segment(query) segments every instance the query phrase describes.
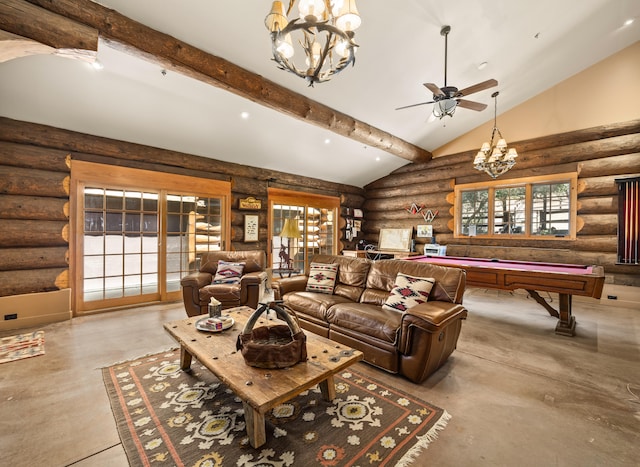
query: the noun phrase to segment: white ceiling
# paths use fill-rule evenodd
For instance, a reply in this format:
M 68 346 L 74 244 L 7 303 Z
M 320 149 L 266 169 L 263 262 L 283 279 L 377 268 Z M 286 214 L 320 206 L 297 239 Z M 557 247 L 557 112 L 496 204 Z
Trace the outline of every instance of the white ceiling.
M 270 57 L 271 45 L 263 20 L 270 8 L 271 0 L 135 0 L 100 0 L 102 4 L 144 24 L 232 62 L 303 95 L 431 151 L 493 118 L 492 91 L 500 90 L 500 114 L 640 39 L 640 3 L 636 0 L 403 0 L 360 0 L 358 6 L 363 22 L 355 37 L 360 46 L 354 68 L 347 69 L 328 82 L 309 88 L 302 79 L 278 69 Z M 222 90 L 168 71 L 164 76 L 156 65 L 123 54 L 100 43 L 98 57 L 105 67 L 99 71 L 82 62 L 53 56 L 32 56 L 0 63 L 0 115 L 217 159 L 359 186 L 380 178 L 409 161 L 289 117 Z M 444 83 L 444 40 L 439 31 L 445 23 L 452 27 L 448 42 L 448 84 L 463 88 L 494 77 L 500 86 L 474 94 L 468 98 L 490 105 L 483 113 L 459 108 L 453 118 L 428 123 L 431 105 L 396 111 L 396 107 L 432 100 L 422 82 Z M 637 19 L 631 26 L 622 27 L 628 18 Z M 592 92 L 613 92 L 604 86 Z M 477 69 L 481 62 L 489 62 L 485 69 Z M 241 119 L 241 112 L 249 112 L 249 119 Z

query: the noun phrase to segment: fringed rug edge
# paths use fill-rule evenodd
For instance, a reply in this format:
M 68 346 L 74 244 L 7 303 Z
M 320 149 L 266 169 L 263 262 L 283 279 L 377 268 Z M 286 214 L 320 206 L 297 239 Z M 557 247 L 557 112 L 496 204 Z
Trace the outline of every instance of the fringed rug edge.
M 408 467 L 414 463 L 423 450 L 428 449 L 429 445 L 438 438 L 438 434 L 445 429 L 452 416 L 447 411 L 443 409 L 443 413 L 435 424 L 423 435 L 415 437 L 419 441 L 396 463 L 395 467 Z

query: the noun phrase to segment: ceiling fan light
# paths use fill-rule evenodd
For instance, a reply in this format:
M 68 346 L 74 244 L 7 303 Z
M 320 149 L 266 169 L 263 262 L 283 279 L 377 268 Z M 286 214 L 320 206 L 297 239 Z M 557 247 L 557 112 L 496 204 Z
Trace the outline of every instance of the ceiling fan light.
M 458 102 L 453 99 L 444 99 L 435 103 L 433 112 L 436 117 L 441 118 L 448 116 L 453 116 Z
M 275 32 L 283 30 L 288 24 L 288 21 L 286 17 L 284 7 L 281 1 L 274 1 L 272 5 L 271 11 L 265 19 L 265 25 L 267 29 L 271 32 Z
M 343 5 L 340 9 L 339 13 L 336 20 L 336 27 L 344 31 L 353 31 L 357 29 L 361 24 L 361 19 L 354 0 L 345 0 Z

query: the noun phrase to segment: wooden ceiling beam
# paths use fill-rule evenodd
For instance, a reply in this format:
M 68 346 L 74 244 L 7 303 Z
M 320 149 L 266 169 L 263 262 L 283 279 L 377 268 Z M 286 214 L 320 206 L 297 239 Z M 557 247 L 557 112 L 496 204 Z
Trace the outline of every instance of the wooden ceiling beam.
M 23 0 L 0 0 L 0 29 L 4 31 L 39 43 L 54 49 L 74 49 L 97 52 L 98 46 L 98 31 L 94 28 L 80 23 L 60 14 L 47 10 Z
M 280 112 L 323 128 L 413 162 L 424 162 L 433 158 L 431 153 L 402 139 L 290 90 L 261 76 L 240 67 L 220 57 L 214 56 L 169 35 L 162 33 L 89 0 L 0 0 L 0 2 L 29 3 L 73 20 L 98 31 L 101 38 L 109 41 L 110 45 L 131 54 L 161 64 L 165 69 L 170 69 L 223 89 Z

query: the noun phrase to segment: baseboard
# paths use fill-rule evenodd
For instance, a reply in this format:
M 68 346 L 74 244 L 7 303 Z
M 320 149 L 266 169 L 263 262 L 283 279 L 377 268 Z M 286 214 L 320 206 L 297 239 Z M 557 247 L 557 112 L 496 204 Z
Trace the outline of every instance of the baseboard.
M 71 293 L 71 289 L 64 289 L 56 291 L 0 297 L 0 330 L 9 330 L 27 328 L 72 319 L 72 313 L 70 303 Z
M 604 305 L 623 308 L 627 308 L 640 309 L 640 287 L 627 286 L 611 284 L 605 284 L 603 290 L 601 298 L 597 302 Z M 578 296 L 574 296 L 572 301 L 585 301 L 593 303 L 596 299 Z

